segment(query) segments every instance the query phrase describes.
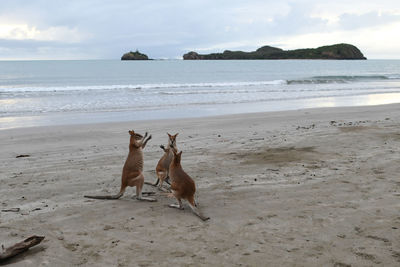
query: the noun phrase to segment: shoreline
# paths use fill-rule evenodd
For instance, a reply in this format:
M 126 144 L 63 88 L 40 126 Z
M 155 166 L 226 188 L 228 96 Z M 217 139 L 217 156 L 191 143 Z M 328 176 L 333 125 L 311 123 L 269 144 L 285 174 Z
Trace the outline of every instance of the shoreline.
M 0 239 L 6 247 L 32 234 L 47 236 L 40 247 L 12 260 L 16 266 L 37 266 L 43 264 L 63 266 L 71 265 L 122 266 L 138 265 L 145 266 L 197 265 L 292 266 L 300 263 L 306 266 L 361 266 L 372 265 L 395 266 L 400 262 L 400 242 L 397 237 L 400 230 L 399 204 L 400 186 L 398 179 L 400 147 L 400 103 L 374 106 L 324 108 L 195 118 L 122 122 L 8 129 L 0 131 L 0 201 L 2 209 L 21 208 L 18 212 L 0 212 Z M 158 145 L 166 143 L 166 132 L 179 133 L 177 143 L 182 153 L 182 167 L 196 182 L 198 206 L 211 218 L 206 224 L 193 215 L 185 202 L 183 211 L 165 207 L 175 201 L 157 192 L 155 203 L 140 202 L 130 198 L 135 190 L 130 188 L 121 199 L 113 201 L 83 199 L 84 194 L 113 194 L 119 190 L 121 170 L 128 151 L 128 130 L 132 128 L 140 133 L 147 131 L 154 136 L 144 151 L 144 173 L 146 181 L 155 182 L 154 169 L 162 153 Z M 144 191 L 154 191 L 153 187 L 145 186 Z M 30 157 L 15 158 L 23 153 Z
M 227 104 L 174 107 L 167 109 L 136 110 L 114 111 L 52 113 L 39 115 L 6 117 L 0 117 L 0 131 L 11 129 L 18 129 L 32 127 L 51 126 L 86 125 L 90 120 L 90 124 L 105 123 L 116 123 L 144 121 L 152 121 L 170 119 L 178 120 L 185 119 L 211 118 L 221 116 L 236 116 L 244 114 L 279 112 L 288 112 L 326 108 L 341 108 L 364 107 L 387 105 L 394 105 L 400 102 L 400 94 L 396 93 L 378 94 L 374 95 L 378 100 L 370 101 L 369 95 L 361 96 L 355 96 L 341 97 L 338 104 L 335 97 L 306 99 L 300 99 L 283 101 L 277 101 L 250 103 L 241 103 Z

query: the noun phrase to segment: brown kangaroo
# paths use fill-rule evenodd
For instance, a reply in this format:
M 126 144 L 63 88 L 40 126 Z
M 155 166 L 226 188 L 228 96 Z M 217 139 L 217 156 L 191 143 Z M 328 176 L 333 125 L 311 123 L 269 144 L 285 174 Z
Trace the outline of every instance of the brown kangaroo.
M 194 197 L 196 189 L 195 184 L 193 180 L 182 168 L 181 163 L 181 159 L 182 151 L 178 153 L 173 147 L 172 149 L 173 155 L 173 159 L 170 165 L 169 169 L 169 173 L 171 180 L 171 187 L 172 195 L 177 199 L 179 204 L 170 204 L 169 207 L 183 209 L 183 207 L 181 199 L 186 199 L 189 203 L 189 205 L 193 212 L 204 221 L 208 220 L 210 218 L 201 214 L 198 208 Z
M 143 154 L 142 149 L 144 149 L 148 141 L 152 138 L 151 135 L 146 139 L 147 135 L 147 131 L 144 137 L 136 133 L 132 130 L 133 131 L 129 131 L 130 136 L 129 153 L 124 165 L 122 172 L 121 187 L 120 191 L 117 195 L 109 196 L 85 196 L 83 197 L 98 199 L 119 199 L 124 193 L 127 186 L 136 187 L 136 198 L 139 200 L 152 201 L 156 201 L 156 199 L 144 197 L 142 195 L 142 188 L 144 183 L 143 168 Z
M 171 134 L 167 133 L 168 137 L 168 144 L 166 149 L 162 144 L 160 147 L 164 152 L 163 156 L 160 159 L 156 167 L 157 180 L 154 184 L 148 183 L 145 184 L 149 184 L 153 186 L 158 186 L 159 189 L 162 190 L 162 185 L 165 180 L 168 184 L 169 172 L 169 168 L 170 164 L 172 161 L 173 157 L 173 153 L 171 149 L 172 148 L 176 149 L 177 151 L 176 138 L 178 136 L 178 132 L 174 135 L 169 135 Z

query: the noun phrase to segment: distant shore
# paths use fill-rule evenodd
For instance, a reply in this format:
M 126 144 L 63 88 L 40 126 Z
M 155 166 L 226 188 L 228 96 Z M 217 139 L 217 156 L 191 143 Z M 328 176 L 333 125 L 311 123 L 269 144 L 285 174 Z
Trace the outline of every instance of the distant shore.
M 356 46 L 349 44 L 343 43 L 319 47 L 317 48 L 306 48 L 291 50 L 285 50 L 267 45 L 259 48 L 255 51 L 250 52 L 225 50 L 223 53 L 199 54 L 193 51 L 190 52 L 183 55 L 183 60 L 266 60 L 289 59 L 319 59 L 342 60 L 365 60 L 366 58 L 360 50 Z

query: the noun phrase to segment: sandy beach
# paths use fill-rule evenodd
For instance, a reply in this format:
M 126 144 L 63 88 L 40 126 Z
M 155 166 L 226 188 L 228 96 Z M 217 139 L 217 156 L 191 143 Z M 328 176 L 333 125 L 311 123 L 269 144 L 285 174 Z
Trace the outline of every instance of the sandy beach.
M 0 211 L 0 243 L 7 247 L 33 234 L 46 236 L 42 243 L 24 254 L 9 261 L 13 266 L 69 266 L 73 265 L 94 266 L 400 266 L 400 104 L 378 106 L 312 109 L 295 111 L 262 113 L 192 119 L 130 122 L 12 129 L 0 131 L 0 210 L 19 208 L 18 212 Z M 94 200 L 82 198 L 86 194 L 113 194 L 118 192 L 122 167 L 128 152 L 129 128 L 141 133 L 148 131 L 153 137 L 144 150 L 144 169 L 146 181 L 155 182 L 155 167 L 163 152 L 158 146 L 167 142 L 166 132 L 178 133 L 178 148 L 183 151 L 182 164 L 184 169 L 196 182 L 199 208 L 212 219 L 205 223 L 192 214 L 186 203 L 184 211 L 168 208 L 174 201 L 147 184 L 144 191 L 156 191 L 157 203 L 141 202 L 131 198 L 134 193 L 132 187 L 120 200 Z M 26 157 L 15 158 L 19 155 L 30 155 Z

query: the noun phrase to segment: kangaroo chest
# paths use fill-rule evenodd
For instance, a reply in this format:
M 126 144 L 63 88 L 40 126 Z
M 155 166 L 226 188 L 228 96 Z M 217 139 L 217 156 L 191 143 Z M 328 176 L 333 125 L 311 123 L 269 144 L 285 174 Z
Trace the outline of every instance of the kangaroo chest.
M 164 159 L 163 164 L 165 168 L 169 168 L 169 166 L 173 158 L 173 153 L 171 151 L 167 154 L 166 154 Z
M 143 154 L 141 150 L 137 150 L 129 153 L 125 163 L 124 168 L 126 170 L 135 171 L 137 170 L 142 171 L 143 169 Z

